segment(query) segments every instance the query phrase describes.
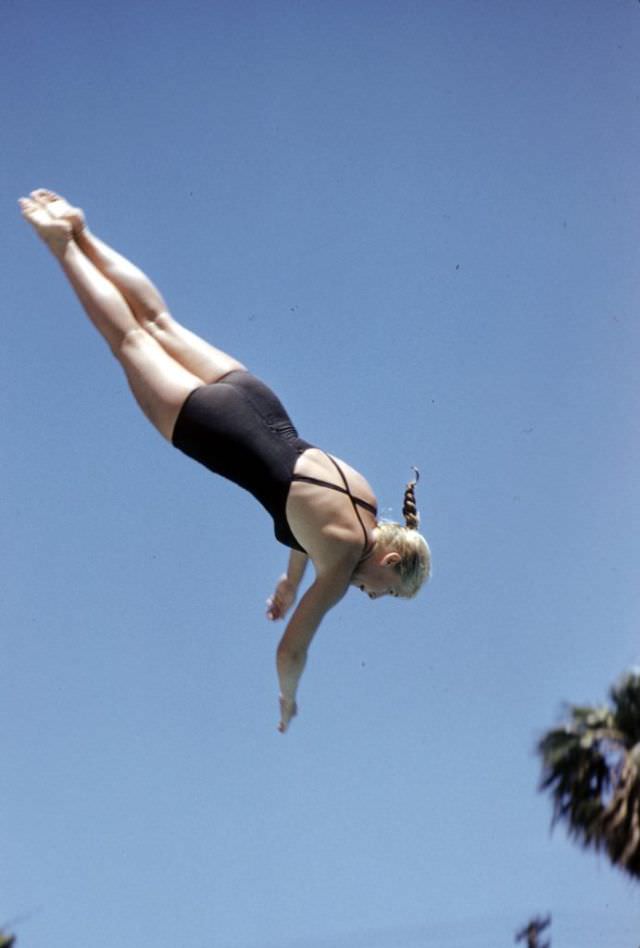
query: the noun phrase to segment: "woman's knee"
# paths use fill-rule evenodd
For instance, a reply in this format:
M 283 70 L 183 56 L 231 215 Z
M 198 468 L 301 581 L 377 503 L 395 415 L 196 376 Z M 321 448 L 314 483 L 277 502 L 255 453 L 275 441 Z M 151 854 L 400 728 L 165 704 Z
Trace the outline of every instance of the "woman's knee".
M 174 331 L 175 323 L 170 313 L 166 309 L 162 309 L 150 315 L 145 322 L 144 327 L 154 338 L 159 338 Z
M 145 329 L 140 326 L 136 326 L 128 329 L 120 334 L 119 338 L 115 339 L 112 348 L 114 355 L 122 361 L 128 361 L 135 358 L 136 354 L 140 355 L 144 353 L 148 350 L 148 342 L 149 336 Z

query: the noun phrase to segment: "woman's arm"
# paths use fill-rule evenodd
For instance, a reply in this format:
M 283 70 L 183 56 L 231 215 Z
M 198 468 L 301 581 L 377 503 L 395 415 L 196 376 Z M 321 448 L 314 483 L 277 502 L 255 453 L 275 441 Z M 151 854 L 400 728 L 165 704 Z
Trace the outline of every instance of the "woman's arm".
M 276 663 L 280 687 L 280 703 L 281 717 L 278 729 L 284 734 L 291 719 L 297 713 L 296 694 L 299 681 L 305 666 L 309 646 L 325 614 L 342 599 L 349 587 L 354 567 L 352 559 L 348 558 L 344 563 L 327 573 L 319 575 L 301 599 L 278 646 Z
M 287 572 L 280 577 L 273 595 L 267 600 L 267 617 L 272 620 L 282 619 L 296 599 L 299 586 L 307 566 L 308 558 L 306 554 L 292 549 L 289 559 Z
M 288 566 L 286 575 L 290 583 L 297 589 L 304 575 L 308 562 L 308 557 L 306 553 L 295 550 L 291 550 L 289 558 Z

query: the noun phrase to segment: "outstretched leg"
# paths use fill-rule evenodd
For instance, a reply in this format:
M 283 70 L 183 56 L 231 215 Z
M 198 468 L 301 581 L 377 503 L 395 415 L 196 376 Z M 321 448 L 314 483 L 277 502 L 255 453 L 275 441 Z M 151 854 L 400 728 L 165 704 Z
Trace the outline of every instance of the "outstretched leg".
M 91 321 L 105 339 L 114 355 L 122 365 L 131 389 L 138 403 L 148 418 L 165 437 L 170 441 L 177 416 L 187 396 L 202 383 L 202 379 L 186 369 L 170 356 L 153 336 L 143 329 L 134 316 L 125 298 L 79 249 L 74 240 L 71 224 L 65 220 L 52 218 L 40 204 L 31 199 L 21 199 L 20 204 L 23 215 L 33 226 L 57 259 Z
M 155 339 L 170 356 L 185 368 L 206 383 L 216 382 L 231 371 L 246 368 L 239 361 L 199 337 L 181 325 L 172 317 L 162 296 L 150 279 L 136 266 L 91 233 L 86 225 L 84 214 L 79 208 L 72 207 L 67 201 L 54 192 L 44 189 L 39 189 L 31 195 L 49 214 L 53 219 L 66 221 L 71 225 L 75 241 L 80 249 L 95 266 L 121 293 L 139 324 Z

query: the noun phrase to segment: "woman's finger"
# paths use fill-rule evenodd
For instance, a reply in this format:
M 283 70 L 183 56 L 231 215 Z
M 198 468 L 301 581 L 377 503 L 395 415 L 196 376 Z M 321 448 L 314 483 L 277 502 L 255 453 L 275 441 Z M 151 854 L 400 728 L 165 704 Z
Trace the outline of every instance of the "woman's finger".
M 271 606 L 273 607 L 268 608 L 266 613 L 267 617 L 271 620 L 276 620 L 282 617 L 282 613 L 280 609 L 275 606 Z

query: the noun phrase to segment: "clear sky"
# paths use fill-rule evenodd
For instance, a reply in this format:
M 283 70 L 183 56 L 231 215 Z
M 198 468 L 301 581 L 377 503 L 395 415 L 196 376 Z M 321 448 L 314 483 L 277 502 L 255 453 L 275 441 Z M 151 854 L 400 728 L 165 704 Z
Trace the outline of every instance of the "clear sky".
M 639 887 L 550 829 L 550 802 L 537 793 L 536 737 L 561 714 L 562 701 L 600 702 L 617 675 L 640 661 L 639 305 L 640 4 L 634 0 L 340 0 L 117 0 L 112 2 L 1 0 L 0 23 L 2 377 L 2 753 L 0 919 L 33 911 L 18 933 L 28 948 L 169 948 L 492 948 L 513 944 L 513 932 L 534 913 L 553 912 L 553 948 L 638 948 Z M 370 602 L 355 592 L 328 616 L 315 642 L 300 690 L 300 715 L 286 736 L 279 735 L 274 652 L 281 630 L 264 619 L 264 603 L 287 559 L 263 510 L 249 497 L 164 444 L 134 406 L 115 362 L 87 322 L 58 269 L 17 213 L 16 198 L 39 186 L 53 187 L 84 207 L 95 231 L 145 268 L 161 287 L 176 317 L 238 357 L 279 392 L 305 438 L 349 460 L 373 482 L 384 515 L 397 518 L 412 463 L 423 471 L 417 498 L 434 559 L 433 582 L 414 602 Z

